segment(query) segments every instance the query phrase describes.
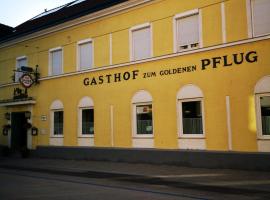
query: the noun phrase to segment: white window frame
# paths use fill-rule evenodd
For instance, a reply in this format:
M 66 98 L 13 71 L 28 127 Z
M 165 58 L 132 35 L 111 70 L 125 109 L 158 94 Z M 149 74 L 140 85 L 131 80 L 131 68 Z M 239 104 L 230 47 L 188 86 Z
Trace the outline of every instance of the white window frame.
M 246 6 L 248 10 L 247 9 L 248 25 L 248 36 L 250 37 L 252 33 L 253 38 L 254 37 L 258 37 L 265 36 L 270 34 L 270 32 L 268 33 L 263 34 L 255 35 L 254 18 L 254 1 L 256 0 L 245 0 L 249 2 L 246 3 L 247 6 Z
M 257 94 L 255 95 L 256 107 L 257 124 L 257 135 L 258 139 L 265 139 L 269 140 L 270 139 L 270 135 L 263 135 L 262 130 L 262 125 L 261 112 L 261 108 L 260 97 L 270 97 L 270 91 L 269 93 L 265 93 Z
M 180 138 L 205 138 L 205 124 L 204 107 L 204 102 L 203 98 L 199 97 L 201 98 L 180 99 L 178 101 L 178 105 L 179 121 L 178 120 L 179 128 L 179 132 L 178 134 Z M 200 101 L 201 103 L 202 122 L 203 129 L 203 133 L 201 134 L 184 134 L 183 131 L 183 121 L 182 104 L 184 102 L 193 102 L 196 101 Z
M 28 66 L 28 60 L 27 56 L 24 55 L 24 56 L 17 57 L 16 60 L 15 70 L 17 70 L 19 66 L 19 61 L 23 59 L 26 59 L 26 62 Z M 19 72 L 15 72 L 15 77 L 14 76 L 15 80 L 14 78 L 15 82 L 19 82 L 19 78 L 18 80 L 16 80 L 17 76 L 16 73 L 17 73 Z
M 89 39 L 85 39 L 77 42 L 77 71 L 85 70 L 94 68 L 94 40 L 91 38 L 87 38 Z M 87 43 L 91 43 L 92 45 L 92 62 L 90 67 L 89 65 L 87 69 L 81 69 L 82 65 L 81 67 L 80 58 L 80 45 L 86 44 Z
M 130 49 L 129 47 L 130 53 L 130 61 L 138 61 L 134 59 L 134 51 L 133 36 L 133 32 L 141 29 L 148 28 L 149 26 L 150 30 L 150 57 L 148 58 L 139 59 L 139 60 L 148 59 L 152 57 L 153 57 L 153 37 L 152 24 L 149 22 L 135 26 L 131 27 L 129 30 L 129 45 Z
M 56 100 L 51 104 L 50 109 L 50 137 L 53 138 L 63 138 L 64 136 L 64 122 L 65 124 L 64 109 L 63 104 L 60 100 Z M 56 111 L 63 111 L 63 134 L 61 135 L 55 135 L 54 132 L 54 112 L 58 112 Z
M 132 116 L 133 120 L 133 138 L 153 138 L 154 136 L 154 126 L 153 109 L 153 103 L 150 101 L 146 102 L 136 103 L 133 104 L 133 118 Z M 137 106 L 141 106 L 142 105 L 152 105 L 152 134 L 138 134 L 137 131 L 137 114 L 136 110 Z
M 64 56 L 63 47 L 57 47 L 55 48 L 49 49 L 49 75 L 52 76 L 57 76 L 63 74 L 64 72 L 63 68 L 64 64 Z M 62 62 L 61 62 L 62 64 L 61 69 L 61 73 L 56 75 L 57 74 L 52 74 L 52 53 L 56 51 L 58 51 L 61 50 L 62 56 L 61 55 Z
M 88 106 L 86 107 L 79 107 L 78 116 L 78 137 L 83 138 L 94 138 L 95 132 L 95 125 L 94 128 L 94 134 L 83 134 L 82 131 L 82 111 L 87 109 L 91 109 L 94 110 L 94 106 Z M 95 117 L 94 118 L 95 120 Z
M 94 102 L 92 98 L 88 96 L 84 96 L 79 102 L 78 107 L 78 129 L 77 134 L 78 132 L 78 138 L 94 138 L 95 134 L 95 123 L 94 126 L 94 134 L 82 134 L 82 110 L 85 109 L 93 109 L 94 111 Z M 95 110 L 94 112 L 94 122 L 95 120 Z
M 148 91 L 142 90 L 140 90 L 136 92 L 132 98 L 132 107 L 131 111 L 132 127 L 132 135 L 133 139 L 139 138 L 152 139 L 154 138 L 154 130 L 155 132 L 154 125 L 154 111 L 153 100 L 151 95 Z M 137 134 L 137 116 L 136 107 L 140 105 L 148 105 L 151 104 L 152 106 L 152 134 Z
M 53 109 L 55 110 L 51 110 L 51 137 L 54 138 L 63 138 L 64 136 L 64 110 L 62 109 Z M 58 112 L 61 111 L 63 112 L 63 134 L 59 135 L 61 134 L 54 134 L 54 113 L 57 112 Z
M 202 13 L 200 9 L 194 9 L 182 13 L 176 14 L 173 18 L 173 27 L 174 49 L 174 53 L 186 51 L 195 49 L 202 48 L 203 46 L 202 28 Z M 194 15 L 198 15 L 199 21 L 199 28 L 198 26 L 199 32 L 199 41 L 198 47 L 191 48 L 191 47 L 186 49 L 180 50 L 178 50 L 178 43 L 179 43 L 178 39 L 178 35 L 177 30 L 178 30 L 177 25 L 177 20 L 187 17 L 191 16 Z

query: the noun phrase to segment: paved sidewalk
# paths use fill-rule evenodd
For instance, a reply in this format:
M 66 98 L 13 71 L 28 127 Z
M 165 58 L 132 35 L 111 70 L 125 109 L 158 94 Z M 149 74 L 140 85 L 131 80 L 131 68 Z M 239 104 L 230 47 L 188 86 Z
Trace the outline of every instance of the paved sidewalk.
M 237 193 L 252 194 L 259 194 L 266 198 L 270 199 L 270 172 L 256 171 L 247 171 L 223 169 L 213 169 L 191 168 L 175 166 L 163 165 L 140 164 L 122 163 L 111 162 L 67 160 L 51 159 L 44 159 L 30 158 L 26 159 L 18 158 L 8 158 L 0 157 L 0 169 L 35 172 L 59 175 L 63 175 L 81 177 L 103 179 L 113 179 L 119 181 L 135 182 L 139 184 L 165 185 L 168 187 L 190 189 L 209 191 L 225 192 L 237 194 Z

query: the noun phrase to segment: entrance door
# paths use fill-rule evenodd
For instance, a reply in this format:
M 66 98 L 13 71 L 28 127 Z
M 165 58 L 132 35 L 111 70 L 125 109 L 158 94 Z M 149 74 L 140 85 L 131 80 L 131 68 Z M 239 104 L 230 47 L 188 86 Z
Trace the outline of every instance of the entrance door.
M 25 117 L 25 113 L 23 112 L 15 112 L 17 113 L 12 113 L 11 120 L 11 148 L 15 150 L 23 150 L 27 148 L 27 127 L 26 129 L 27 120 Z

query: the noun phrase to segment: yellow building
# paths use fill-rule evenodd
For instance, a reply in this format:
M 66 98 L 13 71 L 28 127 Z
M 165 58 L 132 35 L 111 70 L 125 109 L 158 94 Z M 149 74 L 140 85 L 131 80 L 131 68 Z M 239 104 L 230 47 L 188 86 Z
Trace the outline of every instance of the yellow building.
M 101 147 L 214 150 L 223 151 L 270 152 L 270 144 L 270 0 L 147 0 L 115 1 L 103 0 L 101 1 L 76 1 L 41 14 L 19 26 L 9 33 L 0 38 L 0 126 L 3 131 L 0 137 L 0 145 L 15 148 L 25 148 L 34 149 L 38 146 Z

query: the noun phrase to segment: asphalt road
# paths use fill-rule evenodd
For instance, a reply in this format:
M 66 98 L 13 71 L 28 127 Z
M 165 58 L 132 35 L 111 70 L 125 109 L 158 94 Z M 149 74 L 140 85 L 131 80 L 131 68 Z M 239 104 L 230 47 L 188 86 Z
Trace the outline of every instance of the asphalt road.
M 0 159 L 0 200 L 7 200 L 11 199 L 22 200 L 41 200 L 45 199 L 60 200 L 75 199 L 86 200 L 105 200 L 109 199 L 118 200 L 126 199 L 131 200 L 171 200 L 175 199 L 186 200 L 194 200 L 235 199 L 239 200 L 262 199 L 270 199 L 270 173 L 264 172 L 225 170 L 195 169 L 170 166 L 157 166 L 142 164 L 114 163 L 104 162 L 81 161 L 26 159 Z

